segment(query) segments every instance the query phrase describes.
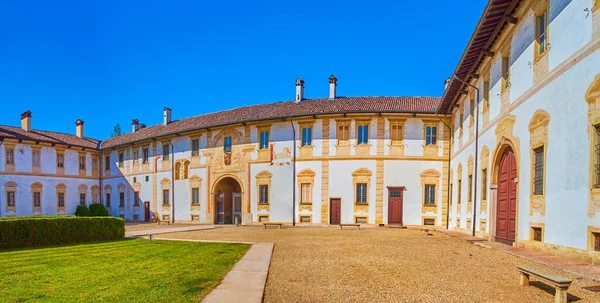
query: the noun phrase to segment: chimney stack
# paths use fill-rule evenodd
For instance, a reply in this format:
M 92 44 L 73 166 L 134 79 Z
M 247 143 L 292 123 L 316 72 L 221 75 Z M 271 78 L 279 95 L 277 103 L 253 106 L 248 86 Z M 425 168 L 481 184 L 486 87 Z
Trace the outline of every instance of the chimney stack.
M 137 119 L 133 119 L 132 122 L 132 132 L 134 133 L 139 130 L 139 120 Z
M 445 89 L 447 89 L 449 84 L 451 80 L 452 79 L 448 78 L 444 81 L 445 85 Z
M 80 119 L 79 119 L 77 120 L 76 121 L 76 136 L 80 138 L 84 138 L 84 121 Z
M 140 124 L 139 127 L 140 130 L 146 128 L 146 124 Z
M 296 97 L 295 102 L 299 102 L 303 100 L 304 98 L 304 80 L 303 80 L 299 78 L 296 81 Z
M 330 88 L 329 95 L 329 99 L 333 100 L 334 99 L 336 98 L 336 94 L 337 78 L 333 75 L 332 74 L 329 78 Z
M 163 112 L 163 125 L 167 126 L 166 125 L 172 122 L 171 118 L 171 112 L 172 112 L 170 108 L 166 107 L 164 107 Z
M 31 120 L 32 114 L 30 110 L 27 110 L 27 111 L 21 114 L 21 126 L 23 130 L 27 131 L 31 131 Z

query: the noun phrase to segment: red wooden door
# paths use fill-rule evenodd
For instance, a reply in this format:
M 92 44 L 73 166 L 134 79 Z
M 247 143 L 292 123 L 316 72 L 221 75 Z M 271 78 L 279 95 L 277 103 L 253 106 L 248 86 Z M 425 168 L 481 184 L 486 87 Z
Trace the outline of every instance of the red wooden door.
M 516 160 L 512 150 L 508 149 L 504 154 L 500 163 L 498 181 L 497 213 L 496 218 L 496 240 L 507 244 L 511 244 L 515 241 L 516 227 L 516 184 L 515 180 L 517 172 L 516 171 Z
M 150 222 L 150 202 L 144 202 L 144 221 L 146 222 Z
M 341 212 L 341 199 L 339 198 L 334 198 L 330 199 L 330 224 L 333 225 L 338 225 L 342 222 L 340 222 Z
M 403 225 L 402 219 L 403 201 L 403 193 L 401 188 L 389 188 L 388 207 L 388 224 L 398 224 Z

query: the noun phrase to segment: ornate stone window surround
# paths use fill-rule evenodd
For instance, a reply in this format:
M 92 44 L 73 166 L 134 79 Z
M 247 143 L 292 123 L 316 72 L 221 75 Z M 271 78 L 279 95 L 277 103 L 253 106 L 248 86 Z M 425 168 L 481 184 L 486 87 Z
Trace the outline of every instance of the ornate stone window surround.
M 110 210 L 114 202 L 114 198 L 112 194 L 112 186 L 110 185 L 106 185 L 105 188 L 105 192 L 104 190 L 105 196 L 108 194 L 110 195 L 110 203 L 109 205 L 109 201 L 105 200 L 105 207 Z
M 99 203 L 100 203 L 100 189 L 98 185 L 93 185 L 91 188 L 92 199 L 92 203 L 96 204 Z
M 372 119 L 356 119 L 354 128 L 355 138 L 355 147 L 356 145 L 355 154 L 358 156 L 368 156 L 370 153 L 370 145 L 371 147 L 370 136 L 372 127 L 371 122 Z M 363 138 L 363 142 L 359 144 L 359 128 L 364 129 L 363 127 L 367 127 L 367 139 Z M 364 137 L 364 130 L 362 135 Z
M 15 144 L 11 142 L 5 142 L 3 143 L 4 149 L 4 158 L 1 160 L 4 161 L 5 171 L 6 172 L 15 172 L 16 154 Z M 12 153 L 12 157 L 10 160 L 9 157 L 9 153 Z M 10 150 L 11 152 L 8 151 Z
M 88 186 L 84 184 L 82 184 L 78 186 L 78 200 L 77 198 L 78 204 L 76 205 L 80 205 L 82 194 L 85 195 L 85 201 L 84 199 L 85 205 L 86 206 L 88 206 L 88 202 L 87 204 L 88 199 L 87 194 Z
M 350 143 L 351 133 L 350 135 L 351 129 L 351 119 L 335 119 L 336 139 L 336 156 L 346 156 L 350 155 Z M 342 130 L 345 134 L 340 133 L 340 128 L 344 128 Z
M 461 212 L 462 194 L 462 180 L 463 170 L 462 163 L 459 163 L 457 170 L 457 196 L 458 215 L 460 216 Z
M 171 196 L 172 198 L 171 191 L 171 180 L 167 179 L 168 178 L 163 178 L 160 183 L 161 185 L 161 189 L 160 193 L 162 209 L 163 211 L 168 210 L 170 210 L 171 204 L 175 201 L 171 201 Z M 168 204 L 165 204 L 164 193 L 165 189 L 169 191 Z
M 138 210 L 140 209 L 140 204 L 141 204 L 140 200 L 141 200 L 140 196 L 142 185 L 141 183 L 136 181 L 132 185 L 132 187 L 134 191 L 134 200 L 132 204 L 133 204 L 133 209 Z M 135 201 L 135 192 L 137 192 L 137 201 Z
M 438 193 L 440 178 L 441 174 L 437 170 L 433 169 L 429 169 L 424 171 L 420 174 L 421 180 L 422 209 L 422 213 L 432 212 L 433 213 L 437 213 L 437 209 L 439 204 L 439 200 L 440 198 Z M 435 187 L 434 204 L 425 204 L 425 185 L 434 185 Z
M 194 175 L 189 178 L 190 190 L 190 210 L 193 211 L 200 211 L 201 199 L 201 192 L 202 178 L 196 175 Z M 198 203 L 196 204 L 193 203 L 193 189 L 197 189 L 198 191 Z
M 472 213 L 473 209 L 473 194 L 474 196 L 473 189 L 475 180 L 473 180 L 474 170 L 474 159 L 473 155 L 470 155 L 468 159 L 467 168 L 468 166 L 467 193 L 467 211 L 468 213 Z
M 299 211 L 305 210 L 312 211 L 313 198 L 314 188 L 314 180 L 316 173 L 310 169 L 305 169 L 297 174 L 297 182 L 299 197 L 300 204 Z M 308 197 L 308 201 L 302 201 L 302 196 L 303 192 L 302 188 L 302 184 L 309 184 L 309 188 L 310 188 Z
M 423 120 L 423 152 L 424 156 L 438 156 L 438 150 L 440 138 L 440 133 L 439 120 L 437 121 L 427 120 Z M 435 143 L 431 142 L 427 145 L 427 129 L 429 126 L 433 132 L 433 127 L 435 127 Z M 433 137 L 433 133 L 431 136 Z
M 256 180 L 257 204 L 257 211 L 270 211 L 271 195 L 271 184 L 272 184 L 271 180 L 273 176 L 271 172 L 265 170 L 260 172 L 255 176 Z M 260 203 L 261 199 L 261 195 L 260 186 L 262 185 L 266 185 L 268 189 L 267 203 Z
M 122 183 L 119 183 L 118 186 L 118 194 L 117 201 L 119 210 L 122 211 L 124 210 L 126 205 L 127 205 L 127 196 L 125 193 L 126 189 L 126 185 Z M 124 200 L 122 205 L 121 203 L 121 194 L 125 195 L 124 196 Z
M 4 184 L 4 195 L 3 199 L 5 199 L 6 203 L 6 211 L 9 212 L 15 212 L 16 210 L 18 196 L 17 194 L 17 190 L 18 184 L 13 181 L 9 181 Z M 8 193 L 10 192 L 14 194 L 14 205 L 10 206 L 9 207 L 8 200 Z
M 64 172 L 65 168 L 64 168 L 66 160 L 66 150 L 63 148 L 55 148 L 56 156 L 56 166 L 57 168 L 56 173 L 59 175 L 64 175 Z
M 352 174 L 353 178 L 354 206 L 354 212 L 362 211 L 367 213 L 370 202 L 371 181 L 372 173 L 369 169 L 365 168 L 361 168 L 356 170 Z M 357 192 L 357 184 L 366 184 L 367 189 L 366 192 L 366 203 L 357 203 L 358 199 Z
M 263 125 L 258 125 L 256 126 L 257 130 L 258 142 L 257 141 L 258 151 L 258 157 L 259 161 L 269 161 L 270 159 L 271 130 L 271 124 L 261 124 Z M 268 132 L 268 141 L 266 145 L 266 148 L 265 146 L 261 147 L 261 133 L 263 132 Z
M 41 173 L 41 157 L 42 147 L 40 146 L 31 146 L 32 158 L 32 173 L 37 174 Z
M 314 133 L 315 129 L 315 122 L 311 120 L 312 121 L 298 121 L 298 125 L 299 125 L 298 129 L 300 142 L 299 146 L 300 150 L 300 157 L 306 158 L 307 157 L 309 158 L 313 156 L 314 143 L 315 139 Z M 311 141 L 309 145 L 302 145 L 302 142 L 304 142 L 303 131 L 306 128 L 310 128 L 310 131 Z
M 391 155 L 395 155 L 404 156 L 404 145 L 405 125 L 406 119 L 388 119 L 389 123 L 389 136 L 390 140 L 389 146 Z M 394 132 L 394 127 L 396 129 Z
M 480 208 L 481 212 L 487 213 L 487 204 L 489 196 L 490 195 L 488 191 L 490 183 L 489 170 L 488 171 L 489 159 L 489 148 L 486 146 L 484 146 L 481 151 L 480 154 L 481 178 L 481 185 L 480 204 Z M 486 184 L 484 184 L 484 173 L 486 174 L 485 176 Z
M 530 140 L 530 157 L 531 161 L 530 170 L 531 181 L 530 192 L 530 216 L 535 212 L 539 212 L 543 217 L 545 214 L 545 203 L 546 181 L 546 161 L 548 149 L 548 127 L 550 120 L 549 114 L 544 110 L 539 109 L 535 112 L 529 124 Z M 535 156 L 535 150 L 541 147 L 543 148 L 543 166 L 542 171 L 543 189 L 541 194 L 535 194 L 534 189 L 535 165 L 536 161 Z
M 61 184 L 56 185 L 56 202 L 57 212 L 65 212 L 66 210 L 66 202 L 67 198 L 66 193 L 67 186 L 63 183 L 59 183 Z M 63 196 L 63 200 L 64 204 L 60 207 L 60 194 L 64 195 Z

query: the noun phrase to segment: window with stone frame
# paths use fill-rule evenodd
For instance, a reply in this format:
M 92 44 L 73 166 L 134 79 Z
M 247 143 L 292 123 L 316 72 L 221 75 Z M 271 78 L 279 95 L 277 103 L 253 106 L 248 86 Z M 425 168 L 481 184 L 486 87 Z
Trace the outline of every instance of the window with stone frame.
M 510 85 L 510 57 L 508 54 L 508 50 L 506 55 L 502 57 L 502 74 L 503 86 L 502 84 L 503 89 L 508 88 Z
M 457 193 L 457 204 L 460 206 L 462 199 L 462 180 L 460 179 L 458 180 Z
M 34 192 L 33 195 L 33 206 L 36 207 L 41 207 L 41 193 L 39 192 Z
M 6 148 L 5 151 L 5 156 L 6 164 L 8 164 L 12 165 L 15 163 L 14 158 L 14 149 L 12 148 Z
M 85 170 L 86 166 L 85 163 L 86 165 L 86 156 L 84 155 L 80 156 L 79 157 L 79 169 L 81 170 Z
M 33 212 L 37 212 L 41 211 L 42 197 L 42 192 L 43 186 L 40 182 L 36 182 L 32 184 L 31 185 L 32 200 Z
M 136 149 L 133 150 L 133 154 L 132 161 L 133 159 L 133 164 L 138 164 L 139 160 L 139 151 Z
M 98 158 L 96 157 L 92 157 L 92 170 L 93 172 L 97 171 L 98 167 Z
M 312 196 L 311 187 L 312 187 L 310 183 L 302 183 L 301 186 L 301 196 L 300 203 L 302 203 L 307 204 L 312 203 Z
M 118 166 L 119 168 L 123 168 L 124 164 L 124 153 L 119 153 L 118 156 Z
M 337 125 L 337 131 L 336 135 L 337 143 L 338 146 L 345 146 L 349 144 L 350 134 L 349 127 L 349 122 L 338 122 Z
M 124 208 L 125 206 L 125 193 L 123 192 L 119 192 L 119 207 Z
M 369 142 L 369 124 L 367 123 L 357 124 L 357 136 L 356 134 L 357 139 L 357 143 L 358 145 L 363 144 L 368 144 Z
M 594 136 L 594 161 L 593 165 L 594 177 L 594 187 L 599 188 L 600 188 L 600 124 L 598 124 L 593 127 L 594 131 L 595 131 Z
M 435 126 L 427 126 L 426 129 L 426 140 L 425 144 L 428 145 L 436 145 L 437 143 L 437 127 Z
M 110 208 L 111 206 L 111 193 L 106 193 L 105 196 L 105 202 L 106 208 Z
M 436 190 L 436 185 L 434 184 L 425 184 L 424 189 L 424 204 L 427 205 L 435 205 L 436 199 L 435 200 Z
M 394 145 L 401 145 L 403 140 L 403 128 L 402 124 L 397 123 L 393 123 L 390 127 L 390 134 L 391 144 Z
M 105 163 L 104 161 L 105 166 L 105 170 L 107 171 L 110 170 L 110 156 L 106 156 L 105 159 Z
M 224 152 L 228 153 L 232 152 L 232 142 L 233 144 L 232 137 L 230 136 L 228 136 L 224 138 L 224 142 L 223 149 L 224 147 Z
M 57 203 L 58 207 L 65 207 L 65 193 L 60 192 L 58 193 L 57 194 Z
M 41 151 L 39 150 L 33 150 L 32 153 L 32 164 L 37 167 L 41 166 Z
M 148 163 L 149 159 L 149 149 L 147 148 L 143 148 L 142 151 L 142 163 L 144 164 Z
M 8 191 L 6 192 L 7 206 L 10 207 L 14 207 L 16 206 L 15 199 L 15 191 Z
M 164 143 L 162 146 L 162 159 L 165 160 L 169 160 L 170 158 L 170 147 L 168 143 Z
M 265 184 L 261 185 L 259 185 L 259 203 L 262 204 L 268 204 L 269 202 L 269 186 Z
M 534 195 L 542 195 L 544 192 L 544 179 L 543 181 L 544 175 L 544 146 L 534 149 L 534 176 L 533 181 L 534 191 Z
M 267 130 L 263 130 L 259 132 L 259 145 L 260 149 L 268 149 L 269 147 L 269 131 Z
M 312 146 L 312 127 L 302 127 L 301 130 L 301 146 Z
M 474 176 L 470 175 L 468 177 L 468 202 L 472 202 L 472 197 L 473 181 L 473 177 Z
M 86 194 L 84 193 L 80 193 L 79 196 L 79 205 L 86 206 Z
M 163 206 L 167 206 L 170 205 L 169 198 L 170 200 L 169 196 L 170 190 L 168 189 L 164 189 L 163 192 Z
M 194 187 L 193 189 L 192 187 L 192 199 L 191 204 L 194 205 L 199 205 L 200 203 L 200 196 L 199 189 L 198 187 Z
M 482 169 L 482 186 L 481 199 L 483 200 L 487 200 L 487 189 L 488 185 L 487 174 L 487 169 Z
M 536 58 L 544 54 L 548 48 L 548 12 L 547 7 L 544 7 L 543 10 L 536 15 L 536 26 L 535 30 L 536 34 Z
M 57 153 L 57 167 L 60 168 L 64 168 L 64 153 Z
M 193 139 L 191 142 L 191 155 L 195 157 L 195 156 L 199 156 L 200 146 L 200 144 L 199 139 Z
M 133 205 L 134 207 L 138 207 L 140 206 L 140 202 L 139 193 L 138 191 L 134 191 L 134 200 Z
M 357 183 L 356 186 L 356 204 L 365 204 L 367 203 L 368 189 L 368 184 L 366 183 Z

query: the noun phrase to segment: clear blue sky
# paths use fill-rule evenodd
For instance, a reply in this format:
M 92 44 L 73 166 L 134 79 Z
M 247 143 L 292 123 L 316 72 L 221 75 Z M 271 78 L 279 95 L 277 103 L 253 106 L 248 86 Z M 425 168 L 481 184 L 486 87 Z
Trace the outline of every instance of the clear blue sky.
M 336 1 L 332 0 L 268 1 L 26 1 L 3 1 L 0 7 L 0 100 L 2 107 L 0 125 L 20 125 L 20 114 L 28 109 L 33 112 L 33 128 L 73 133 L 76 119 L 84 119 L 86 136 L 105 140 L 117 122 L 127 131 L 131 131 L 131 119 L 136 118 L 150 126 L 162 122 L 162 107 L 167 106 L 173 109 L 173 118 L 177 119 L 241 106 L 294 99 L 295 93 L 294 80 L 300 76 L 306 81 L 305 98 L 327 97 L 329 74 L 338 76 L 338 96 L 393 95 L 442 96 L 444 86 L 443 81 L 452 74 L 486 4 L 485 0 L 423 1 Z

